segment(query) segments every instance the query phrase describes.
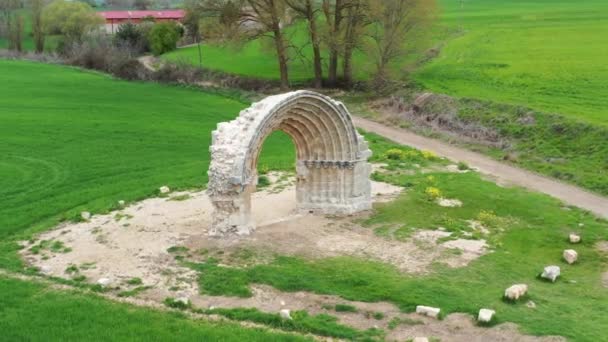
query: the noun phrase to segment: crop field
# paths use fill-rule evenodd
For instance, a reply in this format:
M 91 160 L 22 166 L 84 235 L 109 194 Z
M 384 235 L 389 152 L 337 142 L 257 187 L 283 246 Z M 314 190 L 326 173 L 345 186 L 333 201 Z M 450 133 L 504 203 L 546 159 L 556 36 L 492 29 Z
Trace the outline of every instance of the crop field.
M 407 188 L 396 201 L 377 205 L 374 213 L 362 224 L 382 238 L 397 242 L 407 239 L 420 226 L 431 230 L 443 227 L 458 237 L 483 238 L 469 228 L 467 220 L 480 220 L 490 232 L 486 238 L 493 251 L 458 270 L 435 264 L 428 275 L 406 275 L 387 263 L 348 256 L 332 257 L 309 260 L 302 257 L 277 255 L 271 262 L 243 267 L 224 267 L 213 257 L 188 263 L 200 276 L 201 291 L 206 294 L 248 297 L 250 284 L 266 284 L 283 291 L 307 291 L 367 302 L 389 301 L 408 313 L 419 303 L 441 307 L 445 314 L 456 312 L 475 314 L 480 307 L 490 306 L 498 311 L 498 322 L 516 322 L 527 335 L 563 335 L 574 341 L 597 341 L 608 335 L 607 294 L 600 275 L 608 270 L 608 256 L 595 248 L 597 242 L 608 240 L 608 223 L 576 208 L 568 208 L 546 196 L 514 188 L 499 187 L 473 172 L 455 173 L 443 170 L 447 161 L 387 141 L 375 135 L 366 134 L 375 154 L 372 161 L 386 164 L 384 170 L 375 174 L 373 178 Z M 0 268 L 11 272 L 28 271 L 18 255 L 16 241 L 30 238 L 64 220 L 75 219 L 80 211 L 108 212 L 120 198 L 129 202 L 152 196 L 161 184 L 176 189 L 203 188 L 209 161 L 210 132 L 218 122 L 231 119 L 247 104 L 233 94 L 211 93 L 147 83 L 131 83 L 72 68 L 26 62 L 0 61 L 0 133 L 2 140 L 0 147 Z M 266 340 L 306 340 L 302 337 L 223 323 L 194 320 L 184 315 L 114 303 L 83 290 L 52 290 L 51 285 L 0 276 L 0 328 L 10 340 L 53 340 L 82 339 L 92 335 L 102 339 L 141 340 L 157 339 Z M 277 133 L 267 140 L 260 164 L 269 168 L 289 168 L 295 154 L 287 136 Z M 303 316 L 306 323 L 291 328 L 335 337 L 363 339 L 356 331 L 336 324 L 329 318 Z M 530 283 L 530 298 L 538 305 L 534 310 L 522 303 L 509 304 L 500 299 L 505 287 L 520 282 Z M 573 230 L 585 236 L 578 248 L 580 262 L 571 266 L 560 260 L 561 251 L 569 246 L 565 237 Z M 555 263 L 562 267 L 563 276 L 555 285 L 535 278 L 544 265 Z M 439 207 L 429 199 L 429 187 L 465 204 L 458 208 Z M 259 313 L 226 311 L 225 316 L 268 324 L 272 321 Z M 398 160 L 387 156 L 390 149 L 401 149 Z M 415 171 L 416 166 L 435 171 Z
M 463 31 L 457 37 L 448 39 L 439 56 L 416 72 L 415 79 L 431 90 L 457 96 L 474 98 L 527 106 L 543 112 L 563 114 L 596 124 L 608 125 L 608 65 L 605 60 L 608 55 L 608 2 L 601 0 L 580 1 L 552 0 L 525 1 L 521 0 L 450 1 L 442 0 L 443 10 L 442 25 Z

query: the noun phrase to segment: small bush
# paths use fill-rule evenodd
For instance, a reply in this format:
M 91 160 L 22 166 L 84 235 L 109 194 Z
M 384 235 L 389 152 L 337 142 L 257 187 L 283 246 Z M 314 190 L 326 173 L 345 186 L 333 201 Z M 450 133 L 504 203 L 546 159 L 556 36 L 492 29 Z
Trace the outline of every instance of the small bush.
M 458 169 L 459 170 L 463 171 L 468 170 L 470 169 L 468 165 L 467 164 L 463 162 L 459 162 L 457 165 Z
M 437 155 L 434 153 L 430 151 L 422 151 L 421 153 L 424 159 L 430 160 L 432 160 L 430 161 L 439 159 Z
M 141 285 L 143 282 L 141 278 L 135 277 L 126 281 L 127 284 L 130 285 Z
M 175 298 L 168 297 L 164 300 L 164 304 L 169 307 L 178 309 L 183 310 L 185 310 L 191 308 L 191 303 L 185 303 L 184 301 L 173 299 Z
M 180 39 L 180 35 L 176 24 L 172 22 L 161 22 L 154 24 L 147 36 L 149 42 L 150 48 L 154 55 L 160 55 L 165 53 L 176 49 L 178 40 Z
M 269 186 L 271 183 L 268 177 L 264 175 L 258 177 L 258 182 L 257 187 L 259 188 L 263 188 Z
M 184 253 L 188 252 L 188 248 L 184 246 L 173 246 L 167 249 L 168 254 L 169 253 L 174 254 L 180 253 Z
M 400 149 L 394 148 L 395 149 L 390 149 L 386 151 L 384 155 L 386 159 L 397 160 L 404 160 L 406 157 L 406 152 Z
M 351 305 L 345 304 L 336 304 L 335 307 L 335 311 L 338 312 L 356 312 L 358 311 L 357 308 Z
M 429 200 L 435 200 L 441 197 L 442 195 L 442 194 L 441 190 L 435 187 L 428 187 L 425 189 L 425 193 Z

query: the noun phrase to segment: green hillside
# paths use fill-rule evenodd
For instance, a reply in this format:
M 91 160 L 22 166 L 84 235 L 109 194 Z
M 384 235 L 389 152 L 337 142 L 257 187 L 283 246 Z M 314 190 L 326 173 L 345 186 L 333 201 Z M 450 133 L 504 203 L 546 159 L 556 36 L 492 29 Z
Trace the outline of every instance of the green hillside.
M 454 0 L 440 0 L 443 7 L 443 26 L 462 29 L 461 36 L 451 39 L 444 47 L 438 57 L 415 73 L 415 79 L 434 91 L 458 96 L 469 97 L 528 106 L 541 111 L 567 115 L 598 124 L 608 124 L 608 35 L 608 2 L 601 0 L 578 1 L 558 0 L 483 0 L 458 1 Z

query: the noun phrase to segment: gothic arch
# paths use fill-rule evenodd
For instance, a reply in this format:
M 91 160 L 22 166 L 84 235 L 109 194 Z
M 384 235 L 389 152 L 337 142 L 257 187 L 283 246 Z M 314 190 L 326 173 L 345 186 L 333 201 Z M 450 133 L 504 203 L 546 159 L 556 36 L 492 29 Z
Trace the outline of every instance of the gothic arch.
M 367 159 L 372 155 L 365 140 L 355 129 L 348 111 L 343 104 L 328 97 L 311 91 L 297 91 L 268 97 L 241 112 L 235 120 L 218 124 L 217 129 L 212 133 L 211 160 L 209 171 L 208 193 L 214 206 L 213 225 L 209 233 L 213 236 L 222 236 L 230 234 L 246 235 L 252 232 L 255 227 L 250 214 L 250 197 L 257 184 L 257 160 L 265 138 L 275 130 L 281 130 L 291 137 L 296 148 L 296 176 L 297 210 L 325 214 L 348 214 L 371 208 L 371 187 L 369 177 L 371 169 Z

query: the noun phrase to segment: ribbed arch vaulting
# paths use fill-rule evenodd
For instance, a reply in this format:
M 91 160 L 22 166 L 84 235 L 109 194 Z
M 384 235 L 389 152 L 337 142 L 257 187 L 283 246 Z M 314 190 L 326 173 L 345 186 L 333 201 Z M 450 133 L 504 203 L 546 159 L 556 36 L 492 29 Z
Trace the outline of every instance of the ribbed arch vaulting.
M 308 91 L 298 91 L 286 94 L 271 96 L 241 112 L 238 118 L 228 123 L 219 124 L 217 130 L 213 132 L 213 140 L 211 148 L 212 160 L 209 172 L 209 182 L 208 191 L 216 209 L 214 216 L 215 235 L 223 235 L 227 230 L 248 231 L 253 228 L 238 228 L 247 225 L 245 221 L 249 220 L 250 194 L 257 181 L 257 161 L 264 141 L 273 131 L 280 130 L 291 136 L 296 148 L 297 164 L 297 190 L 298 208 L 305 210 L 338 213 L 369 208 L 369 177 L 370 169 L 367 159 L 371 154 L 362 136 L 357 133 L 350 116 L 344 105 L 323 95 Z

